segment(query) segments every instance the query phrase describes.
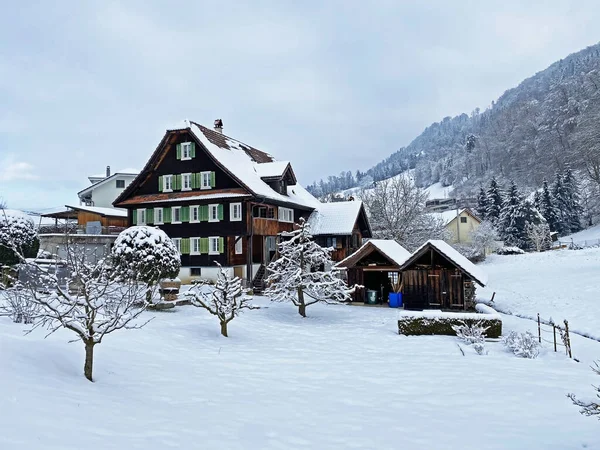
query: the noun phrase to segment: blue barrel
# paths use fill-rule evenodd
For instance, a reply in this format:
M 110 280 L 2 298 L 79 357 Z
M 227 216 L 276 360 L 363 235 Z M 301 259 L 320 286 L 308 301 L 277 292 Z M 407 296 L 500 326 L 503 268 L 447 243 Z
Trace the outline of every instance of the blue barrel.
M 398 308 L 399 306 L 400 298 L 401 294 L 399 293 L 390 292 L 389 295 L 389 307 L 392 308 Z
M 398 297 L 398 307 L 403 307 L 403 298 L 402 293 L 397 293 Z

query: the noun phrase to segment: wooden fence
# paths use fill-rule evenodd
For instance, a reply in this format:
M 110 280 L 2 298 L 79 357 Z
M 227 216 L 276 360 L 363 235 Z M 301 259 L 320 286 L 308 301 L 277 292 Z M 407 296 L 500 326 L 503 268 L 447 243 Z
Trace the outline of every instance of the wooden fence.
M 564 327 L 553 322 L 553 320 L 546 321 L 542 321 L 538 312 L 537 316 L 538 330 L 538 335 L 539 343 L 545 342 L 553 345 L 555 353 L 557 352 L 559 347 L 564 347 L 566 355 L 572 358 L 571 340 L 570 339 L 568 321 L 564 319 Z M 542 336 L 548 336 L 553 334 L 552 340 L 548 339 Z M 562 342 L 557 342 L 557 332 L 559 337 Z

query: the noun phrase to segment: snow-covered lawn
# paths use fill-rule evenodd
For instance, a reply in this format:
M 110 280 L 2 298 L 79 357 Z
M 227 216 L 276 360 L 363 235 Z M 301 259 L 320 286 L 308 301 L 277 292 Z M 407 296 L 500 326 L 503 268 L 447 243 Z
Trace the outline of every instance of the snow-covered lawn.
M 188 306 L 162 313 L 144 313 L 157 316 L 145 329 L 113 334 L 96 349 L 95 384 L 82 376 L 83 350 L 81 343 L 67 344 L 73 334 L 61 331 L 44 340 L 42 329 L 24 337 L 21 326 L 0 317 L 0 449 L 161 449 L 168 448 L 205 449 L 451 449 L 600 449 L 600 425 L 596 419 L 581 416 L 565 395 L 569 392 L 590 396 L 598 377 L 587 367 L 545 349 L 537 360 L 521 359 L 505 352 L 499 343 L 487 343 L 489 354 L 481 357 L 464 345 L 466 356 L 462 356 L 454 337 L 406 337 L 397 335 L 397 310 L 351 306 L 311 306 L 304 320 L 290 304 L 272 304 L 260 298 L 255 301 L 266 308 L 245 313 L 230 324 L 230 338 L 220 338 L 218 322 L 205 311 Z M 508 316 L 508 328 L 535 331 L 532 322 Z
M 568 236 L 559 238 L 560 242 L 567 243 L 573 242 L 585 246 L 600 245 L 600 224 L 599 224 Z
M 484 289 L 478 289 L 477 294 L 479 298 L 489 300 L 495 290 L 495 301 L 499 309 L 535 318 L 538 312 L 546 320 L 552 317 L 557 323 L 567 319 L 572 330 L 588 334 L 600 339 L 600 247 L 581 250 L 556 250 L 547 252 L 505 256 L 493 255 L 479 266 L 489 274 L 489 285 Z M 600 359 L 600 350 L 597 358 Z

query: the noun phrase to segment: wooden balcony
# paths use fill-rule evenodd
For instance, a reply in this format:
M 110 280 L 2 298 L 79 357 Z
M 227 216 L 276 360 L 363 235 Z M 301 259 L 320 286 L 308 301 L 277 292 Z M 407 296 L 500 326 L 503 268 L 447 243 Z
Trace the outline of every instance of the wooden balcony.
M 257 218 L 253 218 L 253 234 L 259 236 L 261 235 L 266 236 L 274 236 L 281 232 L 286 231 L 293 231 L 293 223 L 280 222 L 275 219 Z

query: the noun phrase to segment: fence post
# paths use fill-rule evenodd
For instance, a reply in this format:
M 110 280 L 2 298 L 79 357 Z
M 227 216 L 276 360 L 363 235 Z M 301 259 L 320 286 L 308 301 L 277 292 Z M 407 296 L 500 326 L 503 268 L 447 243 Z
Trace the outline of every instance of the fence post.
M 541 331 L 540 316 L 538 312 L 537 316 L 538 328 L 538 338 L 540 345 L 541 343 Z
M 568 322 L 566 319 L 564 320 L 566 337 L 567 345 L 567 349 L 569 357 L 572 358 L 571 346 L 569 333 Z
M 553 327 L 554 343 L 554 351 L 557 352 L 557 348 L 556 335 L 556 327 L 553 323 Z

